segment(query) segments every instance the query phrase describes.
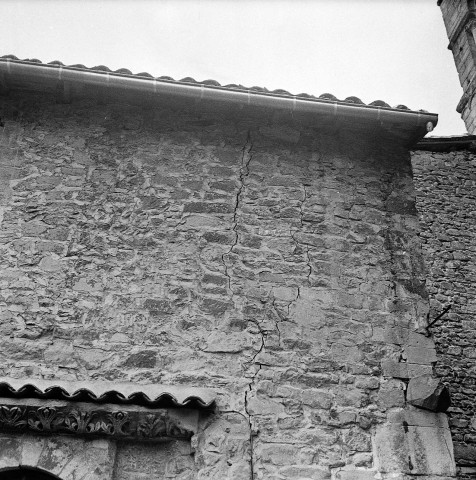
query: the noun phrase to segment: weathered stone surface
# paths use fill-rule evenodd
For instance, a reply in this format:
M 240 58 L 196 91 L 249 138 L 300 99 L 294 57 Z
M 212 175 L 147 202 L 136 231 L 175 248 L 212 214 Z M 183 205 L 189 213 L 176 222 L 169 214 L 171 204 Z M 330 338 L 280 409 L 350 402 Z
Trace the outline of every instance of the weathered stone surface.
M 36 468 L 63 478 L 89 478 L 93 480 L 112 480 L 116 451 L 116 445 L 112 442 L 101 440 L 86 441 L 78 438 L 66 437 L 49 438 L 26 435 L 1 435 L 0 440 L 0 468 L 13 468 L 21 466 Z
M 442 384 L 440 380 L 431 375 L 423 375 L 410 379 L 408 384 L 407 393 L 407 402 L 413 406 L 436 412 L 444 412 L 451 406 L 449 390 Z
M 423 285 L 426 275 L 420 251 L 408 152 L 389 139 L 371 138 L 348 129 L 337 134 L 258 112 L 253 118 L 219 111 L 201 112 L 171 108 L 146 109 L 84 100 L 61 106 L 46 95 L 1 96 L 6 154 L 0 157 L 6 169 L 0 180 L 1 227 L 0 231 L 1 373 L 23 378 L 103 379 L 205 386 L 218 390 L 217 410 L 204 413 L 190 449 L 176 442 L 156 449 L 131 443 L 118 445 L 116 463 L 120 478 L 246 479 L 253 478 L 329 478 L 331 474 L 348 475 L 353 464 L 357 476 L 372 472 L 371 434 L 385 424 L 388 413 L 404 404 L 403 381 L 410 376 L 410 364 L 432 367 L 432 344 L 412 333 L 426 319 L 428 299 Z M 76 478 L 70 472 L 90 464 L 81 455 L 65 465 L 65 478 Z M 395 474 L 408 472 L 408 457 L 395 460 Z M 420 464 L 437 448 L 418 447 Z M 438 468 L 424 466 L 417 472 L 432 475 Z M 412 439 L 425 436 L 415 426 Z
M 335 478 L 337 480 L 373 480 L 376 478 L 377 472 L 371 470 L 355 469 L 353 470 L 341 470 L 336 473 Z
M 21 464 L 22 454 L 22 446 L 21 442 L 19 438 L 15 436 L 8 436 L 2 435 L 0 438 L 0 468 L 4 468 L 8 467 L 17 466 Z
M 374 443 L 375 455 L 377 470 L 384 473 L 403 473 L 417 475 L 429 474 L 433 475 L 454 476 L 456 472 L 450 433 L 448 429 L 424 426 L 414 426 L 403 423 L 390 423 L 378 427 Z
M 407 406 L 404 408 L 398 409 L 394 409 L 388 412 L 387 418 L 389 423 L 402 425 L 405 423 L 412 426 L 429 427 L 434 427 L 442 429 L 448 429 L 448 416 L 442 413 L 436 413 L 419 409 L 411 406 Z
M 278 470 L 279 474 L 282 478 L 289 479 L 298 479 L 321 480 L 327 480 L 331 478 L 331 474 L 329 469 L 325 469 L 320 467 L 312 466 L 293 466 L 291 465 Z
M 381 387 L 378 393 L 377 400 L 377 404 L 384 410 L 394 407 L 403 407 L 405 404 L 405 395 L 404 390 L 405 386 L 403 382 L 396 380 L 389 380 L 391 381 L 382 382 Z
M 226 413 L 216 418 L 198 435 L 192 441 L 192 446 L 195 450 L 195 461 L 197 466 L 198 478 L 229 478 L 235 480 L 248 480 L 251 476 L 250 454 L 251 446 L 248 419 L 239 413 Z
M 476 311 L 474 300 L 476 293 L 476 267 L 474 256 L 476 245 L 476 231 L 474 217 L 476 206 L 475 186 L 476 164 L 474 152 L 464 151 L 443 153 L 416 151 L 412 154 L 415 184 L 417 191 L 417 203 L 422 231 L 420 236 L 428 270 L 427 288 L 431 306 L 429 321 L 433 321 L 450 305 L 451 309 L 432 325 L 429 329 L 435 341 L 438 361 L 434 372 L 450 390 L 452 405 L 448 411 L 451 418 L 451 426 L 457 464 L 460 468 L 476 466 L 476 458 L 471 437 L 476 434 L 476 426 L 469 423 L 476 413 L 474 398 L 476 391 L 476 370 L 474 366 L 474 345 L 476 341 L 474 318 Z M 460 478 L 469 478 L 464 473 L 460 472 Z
M 145 478 L 168 478 L 191 479 L 196 478 L 196 466 L 190 450 L 190 445 L 185 442 L 176 441 L 155 446 L 144 444 L 122 444 L 118 446 L 117 453 L 117 462 L 115 480 L 137 480 Z
M 409 346 L 404 349 L 409 363 L 418 364 L 429 365 L 437 361 L 436 352 L 435 348 L 425 348 L 418 346 L 412 347 L 414 346 Z
M 406 362 L 398 362 L 394 360 L 390 359 L 386 359 L 382 361 L 382 368 L 384 376 L 389 377 L 406 379 L 409 378 L 408 365 Z

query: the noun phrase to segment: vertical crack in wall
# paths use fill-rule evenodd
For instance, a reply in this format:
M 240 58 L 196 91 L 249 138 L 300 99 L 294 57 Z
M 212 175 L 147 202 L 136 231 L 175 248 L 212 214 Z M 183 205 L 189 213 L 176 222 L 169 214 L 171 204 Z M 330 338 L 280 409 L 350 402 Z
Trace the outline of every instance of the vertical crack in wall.
M 234 209 L 232 223 L 233 224 L 232 229 L 235 235 L 235 239 L 229 250 L 222 255 L 222 260 L 225 270 L 225 274 L 228 280 L 228 287 L 232 294 L 234 294 L 231 282 L 231 277 L 229 273 L 229 267 L 228 263 L 230 255 L 239 242 L 238 221 L 238 211 L 240 207 L 243 192 L 245 188 L 245 180 L 249 175 L 250 167 L 250 163 L 252 159 L 252 147 L 253 147 L 250 130 L 248 131 L 246 141 L 242 149 L 241 162 L 238 178 L 239 184 L 235 199 Z
M 299 223 L 300 229 L 290 229 L 290 234 L 298 249 L 302 248 L 306 261 L 308 271 L 306 276 L 308 286 L 310 286 L 310 277 L 312 273 L 312 269 L 310 257 L 310 251 L 309 244 L 298 240 L 296 237 L 296 233 L 299 231 L 303 232 L 304 226 L 304 204 L 308 198 L 308 195 L 305 184 L 303 184 L 303 198 L 299 202 L 298 209 L 299 207 Z M 300 297 L 300 289 L 298 289 L 296 300 Z
M 259 349 L 245 365 L 245 374 L 250 368 L 257 367 L 248 384 L 247 390 L 245 390 L 244 399 L 244 407 L 247 419 L 249 431 L 250 457 L 250 479 L 254 480 L 255 476 L 254 473 L 254 439 L 257 434 L 253 426 L 252 419 L 252 415 L 249 408 L 249 397 L 252 392 L 258 374 L 262 367 L 261 363 L 256 363 L 256 359 L 266 346 L 267 331 L 262 328 L 257 319 L 250 320 L 248 320 L 256 326 L 261 337 L 261 344 Z
M 261 337 L 261 344 L 259 349 L 245 366 L 245 372 L 256 365 L 257 367 L 251 378 L 244 396 L 244 407 L 246 414 L 249 430 L 250 458 L 250 479 L 254 480 L 254 438 L 256 434 L 252 422 L 252 416 L 249 409 L 249 396 L 252 392 L 258 374 L 262 367 L 262 364 L 254 362 L 258 356 L 263 350 L 265 348 L 267 332 L 263 329 L 257 320 L 252 320 L 252 322 L 257 328 Z
M 310 254 L 310 248 L 309 244 L 301 241 L 296 237 L 296 233 L 299 231 L 303 232 L 304 228 L 304 205 L 308 197 L 308 193 L 305 185 L 303 182 L 303 196 L 298 205 L 299 211 L 299 223 L 300 229 L 293 230 L 291 226 L 290 231 L 290 235 L 296 245 L 296 249 L 301 250 L 302 248 L 305 257 L 305 261 L 307 266 L 306 281 L 308 287 L 312 286 L 310 278 L 312 274 L 312 270 Z M 297 287 L 297 291 L 295 299 L 289 302 L 287 306 L 288 315 L 290 314 L 290 310 L 293 303 L 297 302 L 301 295 L 301 290 L 302 286 L 301 285 Z
M 277 318 L 278 319 L 274 322 L 278 335 L 278 344 L 281 345 L 281 332 L 279 327 L 279 323 L 286 320 L 289 315 L 290 303 L 287 304 L 287 316 L 283 316 L 280 312 L 278 307 L 276 305 L 275 299 L 273 298 L 271 303 L 272 311 Z M 299 295 L 299 291 L 298 289 L 298 293 Z
M 308 197 L 306 186 L 307 185 L 303 184 L 303 194 L 304 192 L 303 198 L 299 205 L 300 213 L 300 221 L 301 231 L 304 227 L 304 209 L 303 211 L 304 204 Z M 308 267 L 307 280 L 308 286 L 312 285 L 311 284 L 310 277 L 312 273 L 312 269 L 310 255 L 310 249 L 308 244 L 306 244 L 306 250 L 305 250 L 307 266 Z M 298 288 L 298 290 L 298 296 L 300 293 Z
M 228 288 L 230 292 L 232 300 L 235 295 L 232 283 L 232 276 L 230 272 L 231 266 L 231 261 L 230 256 L 235 248 L 239 243 L 239 210 L 241 206 L 246 185 L 246 179 L 249 175 L 250 171 L 250 164 L 253 156 L 252 153 L 253 145 L 250 131 L 248 131 L 246 141 L 242 149 L 241 161 L 238 178 L 239 185 L 236 193 L 232 223 L 232 229 L 235 235 L 234 241 L 227 252 L 222 255 L 222 260 L 225 272 L 228 282 Z M 255 326 L 260 337 L 260 345 L 258 349 L 248 362 L 244 364 L 245 375 L 249 369 L 258 366 L 252 375 L 244 394 L 244 408 L 248 425 L 249 431 L 250 459 L 249 457 L 250 469 L 250 476 L 251 480 L 255 479 L 254 472 L 254 439 L 255 433 L 252 422 L 251 415 L 249 408 L 249 396 L 252 391 L 258 374 L 261 368 L 261 364 L 256 364 L 256 359 L 263 350 L 265 346 L 267 333 L 262 327 L 257 319 L 247 320 Z
M 255 477 L 254 472 L 254 438 L 256 434 L 254 430 L 251 418 L 251 414 L 249 410 L 249 396 L 253 389 L 254 384 L 257 376 L 262 367 L 261 364 L 258 364 L 258 368 L 253 375 L 247 389 L 249 390 L 245 391 L 244 404 L 248 423 L 249 431 L 250 455 L 250 479 L 254 480 Z M 263 349 L 265 345 L 264 338 L 260 349 L 253 358 L 252 362 L 254 363 L 254 360 L 257 356 Z

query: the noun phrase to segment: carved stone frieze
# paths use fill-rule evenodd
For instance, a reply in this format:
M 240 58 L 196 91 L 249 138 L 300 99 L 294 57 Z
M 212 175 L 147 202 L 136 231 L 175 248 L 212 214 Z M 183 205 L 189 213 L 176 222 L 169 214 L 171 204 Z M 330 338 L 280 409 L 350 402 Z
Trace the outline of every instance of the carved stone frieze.
M 71 434 L 85 436 L 102 436 L 120 438 L 133 438 L 138 440 L 161 441 L 172 438 L 188 439 L 193 435 L 193 431 L 185 427 L 165 409 L 157 409 L 152 412 L 143 410 L 133 411 L 126 411 L 117 409 L 95 408 L 82 409 L 73 404 L 49 406 L 41 405 L 9 405 L 2 404 L 0 408 L 0 431 L 31 431 L 44 434 Z

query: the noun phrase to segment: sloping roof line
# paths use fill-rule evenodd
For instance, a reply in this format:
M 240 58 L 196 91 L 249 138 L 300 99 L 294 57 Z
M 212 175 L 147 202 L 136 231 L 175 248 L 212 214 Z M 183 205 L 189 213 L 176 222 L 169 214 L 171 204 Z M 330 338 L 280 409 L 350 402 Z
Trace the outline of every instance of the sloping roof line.
M 79 402 L 130 404 L 145 406 L 150 408 L 169 407 L 210 408 L 215 403 L 215 393 L 209 389 L 179 386 L 169 386 L 153 384 L 145 385 L 130 383 L 120 383 L 104 381 L 84 381 L 70 382 L 66 381 L 33 379 L 29 380 L 0 377 L 0 397 L 13 398 L 34 398 L 63 400 Z
M 47 66 L 60 69 L 67 70 L 85 71 L 93 73 L 105 74 L 122 77 L 129 77 L 159 81 L 160 82 L 176 84 L 186 84 L 215 89 L 246 92 L 252 92 L 271 96 L 295 98 L 305 100 L 323 101 L 360 106 L 385 108 L 386 109 L 414 112 L 429 113 L 424 110 L 415 111 L 410 109 L 404 105 L 399 105 L 392 107 L 382 100 L 376 100 L 366 105 L 360 98 L 354 96 L 350 96 L 342 100 L 329 93 L 322 94 L 318 97 L 306 93 L 302 93 L 295 95 L 283 89 L 279 89 L 271 91 L 262 87 L 248 87 L 238 84 L 234 84 L 222 85 L 218 82 L 210 79 L 208 80 L 198 81 L 191 77 L 186 77 L 182 79 L 178 80 L 168 76 L 155 77 L 149 73 L 145 72 L 134 74 L 126 68 L 122 68 L 114 71 L 103 65 L 99 65 L 94 67 L 87 67 L 81 64 L 66 65 L 61 62 L 56 60 L 51 62 L 45 63 L 37 59 L 19 59 L 13 55 L 5 55 L 0 57 L 0 62 L 12 62 L 25 64 Z

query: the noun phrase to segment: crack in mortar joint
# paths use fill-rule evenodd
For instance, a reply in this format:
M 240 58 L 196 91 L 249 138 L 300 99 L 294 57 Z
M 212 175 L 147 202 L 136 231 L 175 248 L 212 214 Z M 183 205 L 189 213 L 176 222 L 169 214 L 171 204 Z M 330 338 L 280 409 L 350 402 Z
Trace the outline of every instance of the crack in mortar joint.
M 290 229 L 290 234 L 297 247 L 301 247 L 305 246 L 305 250 L 306 262 L 308 268 L 307 277 L 307 283 L 309 287 L 311 284 L 310 278 L 312 273 L 312 269 L 310 255 L 310 249 L 308 244 L 301 244 L 296 237 L 297 230 Z M 299 210 L 299 219 L 301 230 L 302 232 L 304 225 L 304 204 L 308 198 L 308 194 L 305 183 L 303 186 L 303 197 L 300 201 L 298 206 Z M 298 292 L 295 302 L 299 298 L 300 294 L 299 287 Z
M 254 480 L 254 437 L 258 435 L 258 432 L 254 432 L 252 422 L 251 415 L 249 411 L 249 404 L 248 395 L 252 392 L 255 381 L 258 374 L 262 367 L 262 365 L 258 363 L 258 368 L 254 374 L 248 386 L 248 390 L 245 391 L 244 402 L 244 407 L 247 417 L 248 424 L 249 430 L 250 454 L 250 479 Z M 264 337 L 263 342 L 261 347 L 258 353 L 253 357 L 255 358 L 261 351 L 264 347 Z
M 275 299 L 273 297 L 272 304 L 272 308 L 278 318 L 277 320 L 274 320 L 275 325 L 278 335 L 278 344 L 281 345 L 281 332 L 279 327 L 279 323 L 283 321 L 282 316 L 280 315 L 275 303 Z M 287 314 L 289 317 L 289 303 L 287 306 Z
M 249 129 L 245 143 L 242 149 L 241 161 L 238 178 L 239 186 L 236 193 L 232 222 L 232 230 L 235 235 L 234 241 L 227 252 L 222 255 L 222 260 L 225 272 L 228 282 L 228 288 L 233 300 L 234 294 L 232 286 L 232 279 L 227 261 L 229 256 L 233 251 L 239 242 L 238 223 L 238 213 L 242 202 L 242 198 L 246 185 L 245 181 L 250 173 L 250 164 L 253 156 L 252 153 L 253 145 L 251 136 L 251 132 Z M 249 429 L 250 455 L 249 461 L 250 465 L 250 479 L 254 480 L 254 434 L 250 411 L 249 410 L 249 394 L 251 393 L 258 374 L 262 366 L 257 362 L 258 367 L 251 378 L 244 396 L 244 408 Z M 245 372 L 250 368 L 256 365 L 255 361 L 257 357 L 264 349 L 266 340 L 267 333 L 255 318 L 247 320 L 252 323 L 257 327 L 261 342 L 260 348 L 244 366 Z
M 305 201 L 307 200 L 308 196 L 305 183 L 304 185 L 303 183 L 303 188 L 304 194 L 303 198 L 299 206 L 300 210 L 300 220 L 301 228 L 303 228 L 304 224 L 303 217 L 304 219 L 304 213 L 303 209 Z M 308 286 L 312 286 L 311 285 L 310 277 L 312 273 L 312 269 L 310 255 L 310 250 L 309 245 L 306 245 L 306 256 L 308 269 L 307 280 Z M 298 295 L 300 295 L 299 289 L 298 291 Z
M 311 284 L 311 280 L 312 270 L 310 254 L 310 248 L 308 244 L 301 244 L 296 237 L 297 230 L 293 231 L 291 227 L 290 231 L 290 235 L 297 247 L 305 247 L 306 265 L 307 263 L 308 271 L 306 277 L 307 284 L 310 288 Z M 299 219 L 301 230 L 303 230 L 304 224 L 304 205 L 306 201 L 309 198 L 306 186 L 303 182 L 303 196 L 299 203 Z M 287 304 L 288 317 L 290 313 L 291 305 L 296 302 L 301 296 L 301 286 L 297 286 L 297 291 L 296 298 Z
M 239 185 L 236 195 L 232 223 L 233 224 L 232 229 L 235 235 L 235 239 L 228 252 L 222 254 L 222 260 L 225 271 L 225 275 L 228 280 L 228 287 L 232 295 L 234 294 L 231 284 L 231 276 L 229 273 L 229 269 L 226 258 L 231 254 L 239 242 L 238 223 L 238 211 L 240 207 L 241 199 L 245 186 L 245 178 L 249 176 L 250 170 L 250 163 L 252 159 L 252 152 L 253 145 L 251 137 L 251 131 L 248 131 L 245 143 L 242 149 L 241 162 L 238 179 Z
M 250 479 L 254 480 L 254 437 L 258 435 L 258 432 L 254 432 L 251 414 L 249 410 L 249 396 L 252 392 L 257 377 L 262 367 L 260 363 L 255 361 L 259 354 L 262 352 L 266 345 L 267 331 L 263 329 L 257 320 L 248 320 L 256 326 L 261 336 L 261 344 L 259 349 L 247 363 L 246 370 L 250 368 L 254 365 L 257 365 L 258 367 L 252 376 L 244 395 L 244 409 L 246 414 L 249 430 L 250 454 Z

